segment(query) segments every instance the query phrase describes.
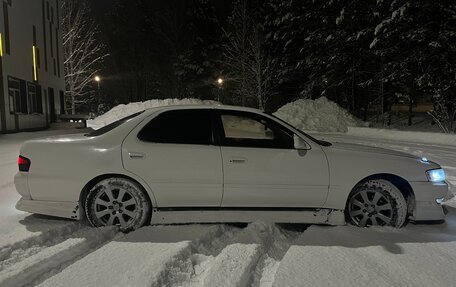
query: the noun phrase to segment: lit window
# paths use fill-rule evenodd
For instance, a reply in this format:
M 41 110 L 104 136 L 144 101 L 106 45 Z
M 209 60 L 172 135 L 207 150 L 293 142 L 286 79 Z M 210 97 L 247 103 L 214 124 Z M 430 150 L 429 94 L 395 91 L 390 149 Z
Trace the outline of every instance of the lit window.
M 37 56 L 36 47 L 34 44 L 32 47 L 33 66 L 33 77 L 34 81 L 36 81 L 38 80 L 37 75 Z
M 3 48 L 2 39 L 2 35 L 0 32 L 0 57 L 3 57 Z

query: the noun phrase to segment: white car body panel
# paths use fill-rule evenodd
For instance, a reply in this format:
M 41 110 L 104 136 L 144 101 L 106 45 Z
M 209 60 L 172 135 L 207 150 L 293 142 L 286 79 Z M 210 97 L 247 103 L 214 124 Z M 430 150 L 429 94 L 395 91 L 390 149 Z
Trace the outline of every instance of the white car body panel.
M 156 202 L 147 184 L 140 178 L 124 169 L 121 158 L 121 140 L 116 133 L 102 137 L 87 137 L 81 134 L 59 136 L 30 140 L 23 144 L 20 151 L 21 155 L 33 159 L 29 173 L 19 172 L 16 176 L 16 189 L 21 190 L 19 193 L 29 194 L 32 200 L 60 202 L 79 202 L 81 193 L 86 184 L 98 176 L 109 174 L 118 174 L 128 176 L 139 182 L 149 193 L 152 203 Z M 118 128 L 117 132 L 126 134 L 143 119 L 135 119 Z M 23 186 L 28 187 L 25 192 Z M 27 180 L 26 186 L 22 183 Z
M 100 136 L 88 137 L 80 134 L 45 138 L 25 142 L 21 148 L 20 154 L 32 160 L 29 172 L 18 172 L 15 178 L 16 189 L 23 196 L 17 208 L 26 211 L 78 219 L 81 208 L 80 199 L 85 187 L 98 178 L 111 175 L 128 177 L 138 182 L 148 194 L 154 209 L 152 221 L 163 223 L 184 221 L 205 222 L 239 220 L 240 210 L 249 219 L 287 219 L 283 212 L 290 212 L 290 222 L 299 222 L 298 210 L 302 212 L 302 222 L 309 222 L 307 215 L 316 216 L 319 209 L 343 211 L 351 190 L 361 181 L 373 175 L 386 174 L 398 176 L 408 182 L 414 193 L 412 212 L 412 220 L 438 220 L 444 218 L 442 209 L 435 199 L 444 197 L 449 190 L 445 183 L 434 184 L 428 181 L 425 171 L 441 167 L 437 164 L 423 161 L 411 155 L 371 147 L 336 143 L 331 146 L 321 146 L 293 127 L 257 110 L 245 108 L 220 106 L 170 106 L 151 109 Z M 281 150 L 254 148 L 158 144 L 141 142 L 136 136 L 139 130 L 151 119 L 161 112 L 179 109 L 225 109 L 260 114 L 273 120 L 287 128 L 309 144 L 309 150 Z M 319 223 L 341 222 L 340 214 L 329 219 L 331 211 L 318 218 Z M 135 153 L 144 154 L 144 158 L 135 157 Z M 204 206 L 214 209 L 204 211 Z
M 124 160 L 125 169 L 137 175 L 146 181 L 153 191 L 157 201 L 160 207 L 201 206 L 220 206 L 222 200 L 223 186 L 223 175 L 221 162 L 220 147 L 212 146 L 185 145 L 169 144 L 158 144 L 143 142 L 137 139 L 135 134 L 132 133 L 124 142 L 122 151 Z M 139 151 L 144 154 L 144 158 L 131 158 L 128 153 Z
M 224 178 L 224 193 L 222 206 L 229 207 L 322 207 L 328 194 L 329 184 L 328 166 L 325 155 L 319 146 L 315 145 L 311 150 L 266 149 L 235 147 L 222 147 Z
M 345 204 L 344 198 L 346 199 L 350 191 L 356 184 L 373 175 L 384 174 L 388 174 L 398 176 L 410 182 L 425 182 L 429 183 L 426 177 L 426 170 L 439 168 L 439 166 L 431 162 L 422 162 L 419 158 L 403 153 L 367 146 L 335 143 L 332 146 L 324 148 L 326 154 L 329 162 L 331 178 L 331 191 L 324 206 L 326 208 L 335 208 L 340 209 L 345 207 L 340 204 Z

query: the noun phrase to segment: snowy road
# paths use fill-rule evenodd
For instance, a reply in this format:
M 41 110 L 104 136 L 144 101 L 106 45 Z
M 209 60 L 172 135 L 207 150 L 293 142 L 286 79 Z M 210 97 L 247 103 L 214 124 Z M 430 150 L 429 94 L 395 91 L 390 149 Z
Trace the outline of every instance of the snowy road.
M 331 227 L 327 226 L 283 225 L 255 222 L 244 228 L 224 224 L 204 225 L 149 226 L 125 235 L 117 232 L 112 228 L 92 229 L 80 223 L 48 217 L 28 214 L 14 210 L 14 205 L 19 197 L 14 190 L 13 177 L 16 171 L 16 160 L 20 144 L 27 138 L 57 133 L 51 131 L 30 134 L 0 135 L 0 286 L 281 286 L 313 286 L 317 285 L 338 286 L 450 286 L 456 283 L 456 209 L 450 207 L 446 223 L 437 225 L 427 224 L 411 224 L 399 230 L 388 228 L 361 229 L 348 226 Z M 344 134 L 320 134 L 317 136 L 332 140 L 361 143 L 395 149 L 425 156 L 443 165 L 452 184 L 456 185 L 456 146 L 413 143 L 351 136 Z

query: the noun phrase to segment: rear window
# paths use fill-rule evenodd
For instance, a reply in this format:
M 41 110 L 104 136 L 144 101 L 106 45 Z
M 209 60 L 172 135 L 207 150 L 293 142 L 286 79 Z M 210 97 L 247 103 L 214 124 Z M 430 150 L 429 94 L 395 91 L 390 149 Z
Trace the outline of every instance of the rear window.
M 99 129 L 93 131 L 87 134 L 86 135 L 86 136 L 91 137 L 99 136 L 104 134 L 118 127 L 129 120 L 134 118 L 144 112 L 145 111 L 141 111 L 128 116 L 118 120 L 103 127 Z
M 212 144 L 211 114 L 209 110 L 177 110 L 165 112 L 152 119 L 138 134 L 138 138 L 143 141 L 158 143 L 182 144 L 208 145 Z

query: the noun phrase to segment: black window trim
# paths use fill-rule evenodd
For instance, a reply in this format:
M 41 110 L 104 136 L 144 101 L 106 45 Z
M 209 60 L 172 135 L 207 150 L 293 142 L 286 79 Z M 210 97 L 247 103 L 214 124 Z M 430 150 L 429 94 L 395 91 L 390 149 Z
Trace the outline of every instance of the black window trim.
M 291 127 L 299 132 L 302 136 L 301 135 L 300 137 L 304 136 L 305 138 L 321 146 L 327 147 L 332 145 L 332 143 L 324 140 L 320 140 L 299 129 L 286 122 L 278 117 L 272 114 L 266 114 L 270 117 L 271 117 L 282 125 L 286 125 L 291 126 Z M 308 142 L 307 140 L 305 141 Z
M 135 136 L 137 140 L 143 143 L 151 144 L 168 145 L 176 145 L 183 146 L 181 145 L 204 146 L 219 146 L 215 137 L 214 120 L 214 114 L 213 109 L 203 108 L 197 108 L 193 109 L 167 109 L 155 112 L 151 115 L 145 120 L 143 125 L 137 131 Z M 161 115 L 171 112 L 176 112 L 179 111 L 203 111 L 209 113 L 211 130 L 211 142 L 208 144 L 199 144 L 177 143 L 165 143 L 149 141 L 144 140 L 140 139 L 139 135 L 142 130 L 152 121 L 156 119 Z
M 235 146 L 227 144 L 224 141 L 226 140 L 224 132 L 223 124 L 221 118 L 221 114 L 238 115 L 250 117 L 256 120 L 265 120 L 269 123 L 272 123 L 274 126 L 290 136 L 292 139 L 295 134 L 294 132 L 280 123 L 273 119 L 265 115 L 260 114 L 247 111 L 237 110 L 220 109 L 216 109 L 214 113 L 216 114 L 215 117 L 214 133 L 217 140 L 218 145 L 224 147 L 246 148 L 259 149 L 288 150 L 295 150 L 295 147 L 287 148 L 272 147 L 252 146 Z

